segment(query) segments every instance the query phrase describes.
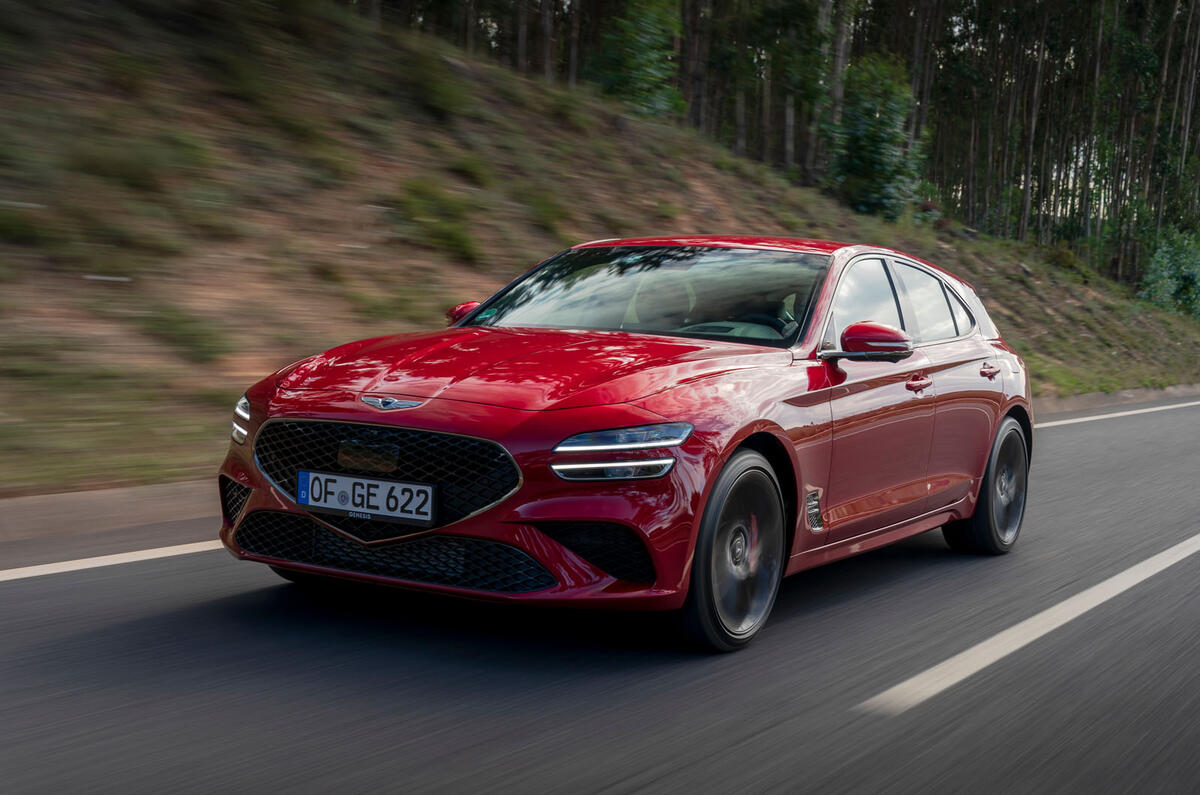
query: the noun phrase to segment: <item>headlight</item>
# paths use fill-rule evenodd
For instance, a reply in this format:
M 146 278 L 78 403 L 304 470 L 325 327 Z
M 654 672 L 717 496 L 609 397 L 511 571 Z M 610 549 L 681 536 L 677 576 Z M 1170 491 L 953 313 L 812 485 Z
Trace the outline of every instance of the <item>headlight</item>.
M 661 458 L 663 459 L 625 461 L 552 464 L 551 469 L 563 480 L 623 480 L 646 479 L 661 477 L 671 470 L 675 462 L 675 458 Z
M 244 394 L 237 402 L 235 406 L 234 413 L 236 417 L 248 422 L 250 419 L 250 405 L 247 398 Z M 237 422 L 236 418 L 232 423 L 231 432 L 231 437 L 236 444 L 243 444 L 246 440 L 248 436 L 248 430 Z
M 554 448 L 554 452 L 585 452 L 630 450 L 672 447 L 682 445 L 693 431 L 693 426 L 685 422 L 669 423 L 581 433 L 567 439 Z

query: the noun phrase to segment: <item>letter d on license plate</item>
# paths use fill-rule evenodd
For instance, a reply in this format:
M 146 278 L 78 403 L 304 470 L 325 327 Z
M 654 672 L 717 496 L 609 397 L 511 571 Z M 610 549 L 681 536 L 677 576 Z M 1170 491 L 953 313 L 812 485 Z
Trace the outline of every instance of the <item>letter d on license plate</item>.
M 327 473 L 299 471 L 297 487 L 297 503 L 315 511 L 332 513 L 360 518 L 426 526 L 432 526 L 435 518 L 435 491 L 433 485 L 372 479 Z

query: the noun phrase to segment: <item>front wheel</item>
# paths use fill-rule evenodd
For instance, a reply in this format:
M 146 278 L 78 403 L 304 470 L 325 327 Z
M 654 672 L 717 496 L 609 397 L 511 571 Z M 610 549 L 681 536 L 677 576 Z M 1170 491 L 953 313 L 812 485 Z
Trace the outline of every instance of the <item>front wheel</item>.
M 1020 531 L 1025 509 L 1028 480 L 1029 455 L 1024 433 L 1020 424 L 1011 417 L 1006 417 L 1002 422 L 995 438 L 973 516 L 947 525 L 943 528 L 943 534 L 949 546 L 956 551 L 995 555 L 1007 553 L 1015 544 Z
M 703 647 L 716 651 L 732 651 L 749 643 L 766 622 L 775 600 L 785 563 L 785 514 L 777 477 L 767 460 L 756 452 L 743 449 L 729 460 L 717 478 L 702 519 L 693 559 L 690 588 L 682 615 L 683 624 L 689 635 Z

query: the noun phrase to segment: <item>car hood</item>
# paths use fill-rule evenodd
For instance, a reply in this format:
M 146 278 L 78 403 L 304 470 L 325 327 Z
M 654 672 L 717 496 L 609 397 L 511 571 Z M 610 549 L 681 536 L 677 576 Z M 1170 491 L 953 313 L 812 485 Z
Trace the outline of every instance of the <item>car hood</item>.
M 580 407 L 632 401 L 690 380 L 750 367 L 791 363 L 791 351 L 746 344 L 613 332 L 458 327 L 431 333 L 388 336 L 350 343 L 289 366 L 276 375 L 277 386 L 287 389 L 330 389 L 418 398 L 443 398 L 527 410 Z

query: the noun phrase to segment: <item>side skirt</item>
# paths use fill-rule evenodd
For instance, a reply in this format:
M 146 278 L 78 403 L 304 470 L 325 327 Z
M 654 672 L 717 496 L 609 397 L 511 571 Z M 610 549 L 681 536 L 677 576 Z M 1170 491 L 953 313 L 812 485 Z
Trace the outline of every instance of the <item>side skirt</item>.
M 923 533 L 948 523 L 961 513 L 958 509 L 972 501 L 969 494 L 958 502 L 912 520 L 877 530 L 794 555 L 789 562 L 785 576 L 885 546 L 908 537 Z

